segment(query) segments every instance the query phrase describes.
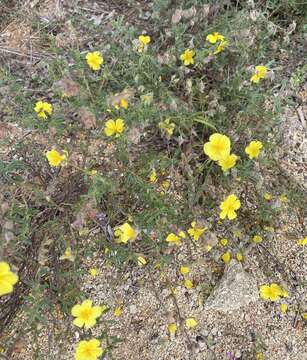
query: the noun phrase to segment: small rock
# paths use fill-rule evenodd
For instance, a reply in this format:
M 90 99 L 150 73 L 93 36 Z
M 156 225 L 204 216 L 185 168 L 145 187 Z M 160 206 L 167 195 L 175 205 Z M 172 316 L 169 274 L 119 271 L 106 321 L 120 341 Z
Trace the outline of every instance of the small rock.
M 251 318 L 249 314 L 245 314 L 244 319 L 247 323 L 248 322 L 252 319 Z
M 251 302 L 255 302 L 259 299 L 257 284 L 253 277 L 245 272 L 241 264 L 233 259 L 230 264 L 219 283 L 207 300 L 205 304 L 205 309 L 212 309 L 224 312 L 228 312 L 232 310 L 237 310 L 247 305 Z
M 5 241 L 9 242 L 13 240 L 15 236 L 14 236 L 13 232 L 9 231 L 7 231 L 4 233 L 4 237 Z
M 213 328 L 211 332 L 212 335 L 215 336 L 217 335 L 218 331 L 218 329 L 217 328 Z
M 240 359 L 242 356 L 241 351 L 240 350 L 236 350 L 234 355 L 236 359 Z
M 7 221 L 3 224 L 3 228 L 7 230 L 13 230 L 14 226 L 14 225 L 13 221 L 9 220 Z
M 200 351 L 202 351 L 206 349 L 207 347 L 206 341 L 205 337 L 201 336 L 202 335 L 197 335 L 196 338 L 196 340 L 198 344 Z
M 209 331 L 207 330 L 203 330 L 201 334 L 205 337 L 207 337 L 209 335 Z
M 96 118 L 94 114 L 88 108 L 82 107 L 79 111 L 79 116 L 80 122 L 84 125 L 85 129 L 90 129 L 96 127 Z
M 136 314 L 137 312 L 137 306 L 135 305 L 131 305 L 129 308 L 130 313 L 132 314 Z

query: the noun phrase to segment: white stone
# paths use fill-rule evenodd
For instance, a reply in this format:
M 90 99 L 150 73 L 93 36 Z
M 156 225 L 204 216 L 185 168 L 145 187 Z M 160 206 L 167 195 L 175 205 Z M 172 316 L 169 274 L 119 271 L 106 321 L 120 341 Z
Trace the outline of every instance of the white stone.
M 257 283 L 253 277 L 244 271 L 242 264 L 234 260 L 232 260 L 225 272 L 220 282 L 213 291 L 206 301 L 204 305 L 205 310 L 213 309 L 218 311 L 227 312 L 239 309 L 249 304 L 249 303 L 257 301 L 259 297 L 258 292 Z

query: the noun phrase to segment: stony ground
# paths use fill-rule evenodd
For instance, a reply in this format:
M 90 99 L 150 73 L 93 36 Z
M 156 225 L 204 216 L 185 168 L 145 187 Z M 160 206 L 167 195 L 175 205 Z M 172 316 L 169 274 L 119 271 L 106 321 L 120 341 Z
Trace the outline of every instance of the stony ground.
M 263 353 L 266 360 L 307 360 L 307 323 L 302 320 L 300 313 L 307 310 L 307 297 L 306 286 L 301 286 L 306 280 L 306 270 L 307 256 L 306 249 L 297 245 L 297 240 L 306 236 L 302 215 L 293 213 L 286 203 L 274 198 L 272 206 L 283 208 L 283 215 L 279 220 L 279 224 L 268 235 L 264 243 L 257 246 L 249 244 L 246 238 L 246 257 L 242 264 L 234 260 L 225 267 L 212 269 L 206 250 L 209 240 L 205 238 L 194 248 L 182 248 L 177 252 L 174 263 L 170 264 L 166 271 L 127 267 L 121 271 L 108 263 L 102 252 L 84 261 L 83 268 L 86 274 L 92 266 L 99 270 L 96 278 L 85 274 L 80 285 L 81 289 L 97 304 L 106 304 L 111 310 L 104 316 L 111 321 L 111 335 L 119 336 L 121 340 L 113 351 L 113 358 L 117 360 L 170 360 L 256 359 L 256 353 Z M 50 322 L 37 330 L 36 339 L 23 333 L 18 324 L 23 315 L 20 310 L 10 332 L 21 335 L 14 344 L 10 359 L 36 360 L 36 344 L 46 360 L 57 359 L 66 360 L 73 358 L 74 345 L 80 337 L 80 332 L 70 324 L 72 320 L 50 317 Z M 306 109 L 301 106 L 286 108 L 281 122 L 271 135 L 278 144 L 276 156 L 285 174 L 285 182 L 292 180 L 306 187 L 307 142 L 306 137 Z M 31 67 L 35 59 L 50 56 L 37 47 L 39 34 L 32 31 L 21 10 L 21 17 L 9 20 L 0 34 L 0 52 L 18 57 L 17 62 L 28 63 Z M 82 34 L 76 33 L 69 19 L 71 8 L 61 1 L 49 0 L 44 2 L 26 1 L 26 13 L 39 4 L 41 15 L 47 22 L 66 17 L 65 27 L 56 36 L 57 43 L 68 47 L 84 38 Z M 288 313 L 282 314 L 278 304 L 267 303 L 259 298 L 258 287 L 269 280 L 281 283 L 291 294 L 287 300 L 289 308 Z M 84 16 L 93 17 L 103 26 L 107 26 L 109 20 L 121 10 L 110 1 L 110 6 L 86 2 L 79 2 L 79 11 L 84 11 Z M 182 263 L 192 264 L 190 277 L 197 286 L 189 290 L 182 285 L 183 279 L 177 270 Z M 185 317 L 194 317 L 199 323 L 193 330 L 185 329 L 184 321 Z M 23 136 L 18 129 L 0 127 L 3 134 L 19 137 Z M 176 335 L 169 335 L 166 325 L 173 322 L 180 324 Z M 264 182 L 270 183 L 270 173 L 260 172 Z M 214 279 L 215 287 L 209 290 L 205 284 L 208 279 Z M 114 319 L 113 310 L 120 305 L 122 313 Z M 141 16 L 137 21 L 146 21 L 146 8 Z M 104 328 L 98 327 L 93 329 L 93 334 L 99 334 Z M 220 237 L 219 233 L 211 235 L 211 239 Z M 234 236 L 230 241 L 235 243 L 239 240 Z M 84 240 L 84 245 L 91 241 L 90 237 Z M 306 101 L 306 90 L 301 95 Z M 5 155 L 6 149 L 1 149 L 1 153 Z M 237 231 L 244 233 L 244 228 Z

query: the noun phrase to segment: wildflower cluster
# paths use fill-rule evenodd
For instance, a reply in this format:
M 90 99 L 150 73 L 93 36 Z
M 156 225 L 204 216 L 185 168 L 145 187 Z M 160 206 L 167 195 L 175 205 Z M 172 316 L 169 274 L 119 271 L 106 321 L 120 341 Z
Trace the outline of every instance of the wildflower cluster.
M 41 152 L 47 176 L 34 177 L 35 182 L 44 184 L 37 209 L 41 209 L 44 202 L 59 214 L 71 206 L 76 206 L 78 213 L 75 222 L 67 227 L 76 232 L 76 239 L 71 240 L 68 235 L 60 236 L 66 245 L 60 245 L 57 259 L 62 267 L 75 273 L 82 255 L 102 250 L 106 265 L 128 262 L 136 267 L 138 273 L 152 271 L 151 276 L 155 276 L 155 270 L 175 301 L 177 289 L 189 295 L 199 289 L 199 278 L 193 275 L 195 266 L 190 255 L 195 249 L 212 264 L 212 277 L 234 260 L 248 265 L 247 256 L 252 252 L 265 250 L 270 217 L 281 203 L 285 207 L 290 201 L 285 194 L 278 196 L 268 183 L 264 189 L 259 179 L 259 206 L 250 206 L 251 199 L 256 198 L 249 190 L 258 180 L 256 171 L 271 159 L 263 156 L 264 149 L 268 154 L 271 146 L 269 139 L 258 133 L 258 123 L 248 131 L 236 131 L 233 114 L 237 111 L 242 128 L 251 121 L 258 121 L 257 114 L 272 105 L 263 102 L 260 85 L 265 85 L 270 69 L 265 65 L 240 66 L 238 72 L 226 61 L 239 58 L 234 35 L 215 32 L 203 35 L 202 45 L 197 47 L 197 35 L 186 46 L 179 41 L 162 55 L 157 53 L 164 50 L 145 31 L 133 34 L 132 46 L 125 44 L 125 49 L 130 48 L 129 56 L 119 56 L 123 48 L 115 44 L 81 55 L 81 63 L 71 64 L 82 93 L 71 101 L 68 96 L 57 101 L 49 96 L 32 104 L 30 118 L 38 129 L 50 127 L 49 145 Z M 103 330 L 103 335 L 98 335 L 94 326 L 109 324 L 103 317 L 108 309 L 105 305 L 97 305 L 87 296 L 70 292 L 73 299 L 68 307 L 73 325 L 82 330 L 81 338 L 75 348 L 75 360 L 95 360 L 107 356 L 112 347 Z M 169 318 L 165 325 L 165 330 L 171 340 L 183 327 L 185 332 L 197 328 L 199 319 L 187 311 L 184 317 L 180 315 Z M 286 314 L 288 292 L 276 283 L 260 285 L 259 294 L 264 301 L 279 302 L 281 312 Z M 0 262 L 0 297 L 13 292 L 19 279 L 7 262 Z M 94 119 L 82 118 L 77 108 L 78 120 L 72 121 L 63 116 L 77 104 L 78 108 L 89 106 Z M 98 263 L 79 267 L 94 283 L 103 275 Z M 71 185 L 72 195 L 58 202 L 49 194 L 54 189 L 65 192 Z M 124 307 L 123 300 L 117 300 L 113 310 L 114 317 L 121 317 Z M 75 172 L 81 177 L 76 191 L 78 200 L 74 204 L 75 194 L 73 179 L 69 177 Z M 304 251 L 307 239 L 296 237 L 295 244 L 297 251 Z M 178 281 L 168 278 L 168 268 L 170 263 Z M 249 213 L 256 217 L 251 223 L 246 218 Z M 214 87 L 216 80 L 221 86 L 221 91 Z M 64 187 L 58 179 L 66 176 Z M 246 179 L 252 181 L 244 183 L 246 189 L 239 186 Z M 247 230 L 241 232 L 241 219 Z M 191 258 L 177 256 L 180 251 Z M 216 282 L 209 280 L 209 288 Z M 247 74 L 250 67 L 254 74 Z M 87 249 L 83 249 L 84 239 Z M 132 35 L 130 31 L 124 38 Z
M 211 44 L 217 45 L 213 53 L 214 54 L 218 54 L 223 51 L 228 44 L 228 42 L 226 41 L 224 36 L 217 32 L 214 32 L 214 33 L 207 35 L 206 40 Z
M 107 308 L 104 306 L 93 306 L 91 300 L 85 300 L 80 304 L 75 304 L 71 310 L 71 315 L 76 318 L 73 322 L 74 325 L 81 328 L 89 329 L 95 326 L 98 318 L 100 317 Z M 83 340 L 79 342 L 76 348 L 75 357 L 76 360 L 96 360 L 102 355 L 104 351 L 101 347 L 101 343 L 97 338 L 92 338 L 89 340 Z
M 214 49 L 213 54 L 216 55 L 224 51 L 228 43 L 223 35 L 217 32 L 213 32 L 215 33 L 209 34 L 207 35 L 206 40 L 212 45 L 214 45 Z M 181 61 L 182 61 L 184 66 L 186 66 L 193 65 L 195 62 L 194 58 L 196 54 L 196 52 L 192 49 L 186 49 L 180 56 Z M 208 55 L 212 53 L 210 52 L 209 51 Z
M 211 160 L 216 161 L 223 171 L 227 171 L 236 165 L 236 162 L 238 158 L 235 154 L 230 154 L 231 147 L 231 143 L 229 138 L 225 135 L 217 133 L 213 133 L 209 138 L 209 142 L 205 143 L 203 147 L 205 153 Z M 248 154 L 250 159 L 253 159 L 258 157 L 263 146 L 260 141 L 251 141 L 249 145 L 245 149 L 246 154 Z

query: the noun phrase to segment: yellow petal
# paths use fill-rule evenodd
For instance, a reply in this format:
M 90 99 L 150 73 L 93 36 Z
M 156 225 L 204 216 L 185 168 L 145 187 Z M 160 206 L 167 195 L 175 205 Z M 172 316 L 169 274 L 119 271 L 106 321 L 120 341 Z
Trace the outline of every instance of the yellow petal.
M 73 322 L 73 324 L 77 326 L 78 327 L 83 327 L 84 323 L 84 320 L 83 319 L 78 317 L 79 318 L 76 318 Z
M 188 289 L 194 288 L 193 287 L 193 282 L 190 280 L 186 279 L 185 281 L 184 279 L 184 286 Z
M 186 327 L 189 329 L 195 328 L 197 326 L 198 322 L 193 318 L 187 318 L 185 322 L 186 323 Z
M 240 262 L 243 260 L 243 256 L 239 251 L 236 255 L 237 260 Z
M 119 317 L 120 316 L 122 312 L 122 308 L 120 307 L 116 307 L 114 311 L 114 315 L 117 317 Z
M 138 264 L 139 266 L 143 266 L 147 264 L 147 262 L 145 258 L 141 256 L 138 256 L 137 261 L 138 259 Z
M 10 293 L 13 292 L 13 288 L 12 284 L 11 284 L 8 282 L 0 280 L 0 296 L 2 296 Z
M 188 274 L 190 270 L 188 266 L 180 266 L 180 273 L 183 275 Z
M 78 317 L 80 313 L 81 307 L 81 305 L 77 304 L 76 306 L 75 304 L 71 310 L 71 315 L 75 317 Z
M 222 258 L 222 259 L 227 265 L 230 261 L 231 259 L 231 253 L 229 252 L 227 252 L 223 254 L 221 258 Z
M 97 270 L 96 268 L 91 268 L 89 271 L 90 275 L 94 277 L 96 276 L 98 271 Z
M 228 243 L 228 239 L 224 238 L 220 240 L 221 245 L 226 246 Z
M 281 311 L 282 313 L 286 313 L 288 309 L 288 305 L 286 303 L 282 303 L 280 306 Z
M 176 333 L 177 329 L 177 325 L 175 323 L 172 323 L 168 324 L 168 331 L 171 335 Z

